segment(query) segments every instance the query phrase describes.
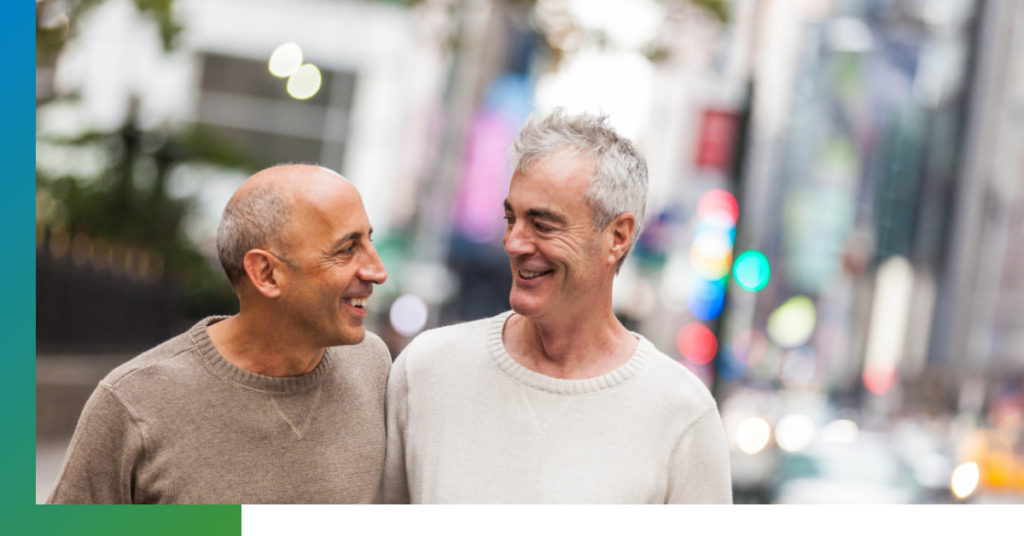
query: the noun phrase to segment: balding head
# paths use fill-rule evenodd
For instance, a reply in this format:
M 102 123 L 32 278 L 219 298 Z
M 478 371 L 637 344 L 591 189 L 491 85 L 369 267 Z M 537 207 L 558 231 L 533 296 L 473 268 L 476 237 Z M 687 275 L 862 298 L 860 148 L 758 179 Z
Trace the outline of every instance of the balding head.
M 354 188 L 349 182 L 336 172 L 320 166 L 300 164 L 283 164 L 259 171 L 244 182 L 231 198 L 225 208 L 217 233 L 217 245 L 218 257 L 232 285 L 236 286 L 245 278 L 244 259 L 247 252 L 255 248 L 270 248 L 286 263 L 291 264 L 281 243 L 282 234 L 294 210 L 314 204 L 327 192 Z

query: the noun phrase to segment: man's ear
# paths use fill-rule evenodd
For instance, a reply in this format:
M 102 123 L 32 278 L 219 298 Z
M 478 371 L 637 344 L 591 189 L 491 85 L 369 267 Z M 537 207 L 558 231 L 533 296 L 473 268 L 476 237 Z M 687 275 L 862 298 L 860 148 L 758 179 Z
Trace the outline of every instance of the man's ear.
M 636 224 L 636 217 L 631 213 L 623 213 L 616 217 L 607 227 L 610 244 L 609 255 L 609 260 L 612 264 L 616 264 L 628 251 Z
M 268 298 L 276 298 L 281 294 L 280 281 L 283 272 L 278 267 L 278 259 L 266 250 L 256 248 L 247 252 L 242 262 L 247 276 L 251 284 L 259 293 Z

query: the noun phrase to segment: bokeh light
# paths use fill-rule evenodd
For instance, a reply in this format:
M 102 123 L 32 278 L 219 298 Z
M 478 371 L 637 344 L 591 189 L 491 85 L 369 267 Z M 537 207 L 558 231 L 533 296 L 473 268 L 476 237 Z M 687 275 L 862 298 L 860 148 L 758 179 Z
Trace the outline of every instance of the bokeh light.
M 737 430 L 736 437 L 737 445 L 740 450 L 747 454 L 755 454 L 763 450 L 769 444 L 771 437 L 771 426 L 764 418 L 758 417 L 751 417 L 740 424 Z
M 715 319 L 721 314 L 724 306 L 728 276 L 732 263 L 732 254 L 735 237 L 735 215 L 728 201 L 732 195 L 720 190 L 713 190 L 702 195 L 698 207 L 699 218 L 690 252 L 690 262 L 691 272 L 687 289 L 686 300 L 690 313 L 699 320 L 708 321 Z M 721 193 L 729 197 L 724 199 Z
M 974 462 L 968 462 L 960 465 L 955 468 L 951 476 L 950 483 L 950 489 L 959 499 L 964 499 L 971 495 L 976 489 L 980 480 L 980 470 L 978 464 Z
M 714 357 L 717 351 L 717 340 L 715 336 L 707 327 L 702 324 L 694 322 L 683 326 L 677 334 L 676 343 L 679 353 L 686 359 L 694 364 L 701 365 L 709 363 Z
M 895 366 L 891 363 L 883 361 L 870 362 L 865 366 L 862 377 L 865 386 L 871 394 L 880 395 L 889 391 L 893 385 L 896 377 L 896 371 Z
M 738 285 L 745 290 L 754 292 L 759 291 L 766 286 L 770 278 L 770 265 L 765 255 L 759 251 L 753 250 L 748 250 L 739 255 L 734 262 L 733 271 L 734 277 Z
M 795 348 L 808 342 L 814 330 L 816 322 L 816 308 L 811 299 L 805 296 L 795 296 L 785 302 L 770 314 L 767 323 L 767 331 L 772 340 L 781 346 L 787 348 Z
M 300 67 L 289 77 L 287 85 L 287 92 L 293 98 L 300 100 L 305 100 L 315 95 L 319 90 L 321 86 L 322 78 L 320 71 L 316 66 L 310 63 L 306 63 Z
M 724 280 L 712 281 L 700 278 L 692 278 L 687 292 L 686 301 L 691 313 L 699 320 L 708 321 L 715 319 L 721 314 L 725 301 L 725 289 Z
M 859 435 L 859 427 L 854 421 L 847 419 L 836 419 L 827 424 L 822 431 L 822 440 L 831 443 L 842 443 L 847 444 L 855 442 Z
M 815 429 L 813 420 L 809 416 L 802 414 L 790 414 L 779 420 L 775 429 L 775 439 L 780 448 L 789 452 L 799 452 L 808 446 L 812 440 L 814 435 Z
M 426 302 L 421 298 L 413 294 L 405 294 L 396 299 L 392 305 L 389 314 L 389 318 L 394 329 L 399 333 L 405 336 L 411 336 L 416 334 L 422 330 L 426 323 L 428 316 L 428 308 Z
M 705 224 L 698 227 L 690 252 L 690 258 L 694 272 L 698 275 L 707 279 L 716 280 L 727 276 L 732 262 L 733 229 L 716 225 Z
M 697 205 L 697 212 L 699 217 L 705 221 L 724 221 L 734 226 L 738 220 L 738 204 L 734 196 L 729 191 L 718 189 L 706 191 L 699 199 Z
M 281 78 L 287 78 L 296 72 L 302 64 L 303 58 L 303 53 L 299 45 L 293 42 L 288 42 L 277 47 L 272 53 L 268 62 L 268 69 L 272 75 Z

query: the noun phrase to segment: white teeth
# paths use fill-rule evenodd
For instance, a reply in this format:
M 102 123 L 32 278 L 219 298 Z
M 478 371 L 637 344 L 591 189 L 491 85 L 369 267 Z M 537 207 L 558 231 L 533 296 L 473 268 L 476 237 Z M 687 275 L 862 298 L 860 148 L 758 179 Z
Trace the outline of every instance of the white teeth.
M 540 272 L 536 272 L 530 271 L 520 270 L 520 274 L 523 278 L 530 279 L 536 277 L 542 273 Z
M 348 303 L 354 306 L 359 307 L 365 307 L 369 301 L 368 298 L 350 298 L 345 300 Z

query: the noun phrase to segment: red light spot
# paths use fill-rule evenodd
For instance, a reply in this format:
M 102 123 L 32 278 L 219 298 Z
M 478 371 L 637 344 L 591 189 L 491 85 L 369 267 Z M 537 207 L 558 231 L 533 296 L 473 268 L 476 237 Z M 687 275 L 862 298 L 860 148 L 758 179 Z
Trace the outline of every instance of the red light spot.
M 735 198 L 730 192 L 720 189 L 713 189 L 702 194 L 697 204 L 697 208 L 698 216 L 703 219 L 710 219 L 715 217 L 728 219 L 734 226 L 738 218 L 738 204 Z
M 714 357 L 717 350 L 717 341 L 713 333 L 705 325 L 698 323 L 691 323 L 682 327 L 677 334 L 676 343 L 679 353 L 690 362 L 699 365 L 708 364 Z
M 866 365 L 862 376 L 865 387 L 872 393 L 876 395 L 881 395 L 889 390 L 894 382 L 896 374 L 893 364 L 881 362 L 873 362 Z

